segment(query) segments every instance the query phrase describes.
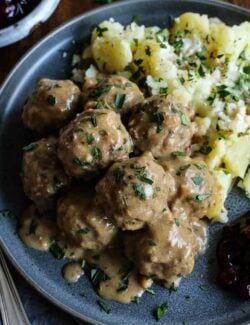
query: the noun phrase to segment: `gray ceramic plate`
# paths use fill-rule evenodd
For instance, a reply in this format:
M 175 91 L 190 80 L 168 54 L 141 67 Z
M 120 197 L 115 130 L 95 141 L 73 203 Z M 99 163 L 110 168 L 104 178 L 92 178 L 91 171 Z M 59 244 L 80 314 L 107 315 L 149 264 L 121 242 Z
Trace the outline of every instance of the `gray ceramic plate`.
M 209 246 L 206 253 L 198 259 L 195 269 L 192 275 L 183 280 L 177 292 L 170 295 L 166 289 L 156 286 L 156 296 L 145 294 L 139 304 L 122 305 L 114 302 L 107 302 L 113 311 L 108 315 L 101 311 L 95 302 L 98 298 L 87 279 L 83 278 L 78 284 L 68 286 L 60 275 L 62 262 L 56 260 L 49 254 L 35 251 L 24 246 L 17 236 L 15 221 L 7 218 L 1 218 L 0 234 L 2 245 L 9 258 L 19 271 L 35 288 L 53 302 L 81 319 L 96 323 L 117 324 L 151 324 L 156 323 L 152 315 L 152 310 L 158 305 L 168 300 L 169 308 L 167 315 L 161 322 L 167 324 L 182 324 L 185 320 L 189 324 L 230 324 L 243 323 L 250 320 L 250 305 L 221 290 L 216 286 L 216 262 L 209 263 L 215 256 L 215 248 L 222 226 L 216 225 L 210 227 L 210 233 Z M 239 23 L 250 18 L 250 14 L 243 9 L 217 2 L 188 0 L 180 1 L 143 0 L 131 1 L 104 7 L 98 10 L 90 12 L 73 20 L 55 31 L 33 48 L 17 65 L 4 84 L 0 93 L 0 207 L 10 209 L 18 215 L 25 204 L 25 199 L 22 193 L 19 174 L 21 158 L 21 147 L 29 141 L 30 135 L 24 130 L 20 118 L 22 107 L 28 95 L 32 90 L 37 80 L 42 77 L 57 78 L 66 78 L 70 72 L 70 55 L 63 59 L 62 52 L 66 50 L 72 53 L 74 46 L 72 41 L 83 41 L 87 39 L 93 26 L 105 19 L 112 17 L 124 24 L 129 23 L 134 15 L 140 16 L 142 23 L 148 25 L 156 24 L 162 26 L 168 26 L 169 16 L 177 16 L 186 11 L 192 11 L 219 17 L 229 24 Z M 234 190 L 227 203 L 230 219 L 235 218 L 250 209 L 250 203 L 239 190 Z M 204 284 L 208 287 L 203 291 L 199 286 Z M 86 299 L 79 295 L 85 293 Z

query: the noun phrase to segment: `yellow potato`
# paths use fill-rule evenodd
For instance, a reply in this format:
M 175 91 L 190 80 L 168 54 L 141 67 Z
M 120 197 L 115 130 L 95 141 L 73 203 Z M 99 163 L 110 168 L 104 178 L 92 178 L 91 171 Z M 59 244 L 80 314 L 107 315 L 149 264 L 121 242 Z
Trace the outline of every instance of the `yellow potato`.
M 212 170 L 216 169 L 216 168 L 220 167 L 222 159 L 224 156 L 226 152 L 226 144 L 224 139 L 220 139 L 222 140 L 217 140 L 211 145 L 213 149 L 212 150 L 206 157 L 205 160 L 207 164 L 209 169 Z
M 224 162 L 227 170 L 234 176 L 243 178 L 249 164 L 250 156 L 250 135 L 243 135 L 245 136 L 235 137 L 231 137 L 230 141 L 227 142 L 226 147 L 227 145 L 226 152 L 223 158 L 223 162 Z

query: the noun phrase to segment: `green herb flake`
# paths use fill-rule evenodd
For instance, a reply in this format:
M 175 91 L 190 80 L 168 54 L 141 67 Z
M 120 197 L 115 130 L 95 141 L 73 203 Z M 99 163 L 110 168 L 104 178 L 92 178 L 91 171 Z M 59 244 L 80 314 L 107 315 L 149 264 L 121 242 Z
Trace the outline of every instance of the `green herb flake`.
M 116 94 L 115 99 L 115 106 L 117 109 L 121 109 L 124 103 L 126 96 L 125 94 Z
M 208 155 L 212 150 L 212 149 L 213 148 L 206 143 L 208 142 L 204 143 L 198 151 L 200 153 L 204 155 Z
M 171 153 L 172 156 L 177 157 L 183 157 L 187 154 L 185 152 L 179 151 L 175 151 Z
M 139 199 L 144 200 L 146 199 L 146 196 L 144 186 L 140 184 L 133 184 L 133 189 L 135 194 Z
M 180 225 L 180 223 L 178 219 L 176 218 L 174 218 L 174 221 L 177 227 L 181 226 Z
M 57 242 L 55 242 L 57 241 L 53 242 L 50 248 L 50 251 L 55 258 L 58 259 L 63 259 L 65 254 L 64 253 L 63 249 L 59 246 Z
M 123 177 L 125 173 L 122 167 L 116 167 L 113 172 L 114 174 L 115 179 L 116 183 L 119 183 L 120 181 Z
M 198 170 L 202 170 L 207 169 L 207 166 L 203 164 L 197 163 L 194 164 L 194 165 Z
M 140 17 L 138 16 L 133 16 L 131 22 L 133 22 L 137 24 L 138 26 L 140 23 Z
M 225 85 L 218 85 L 220 86 L 216 86 L 217 93 L 218 95 L 221 99 L 225 99 L 229 94 L 230 96 L 230 92 L 227 90 L 227 86 Z
M 91 165 L 89 164 L 91 163 L 85 162 L 83 161 L 78 158 L 74 158 L 73 161 L 74 163 L 83 169 L 89 169 Z
M 246 66 L 243 68 L 243 72 L 246 74 L 250 75 L 250 66 Z
M 180 116 L 181 124 L 185 126 L 187 126 L 189 121 L 188 120 L 187 116 L 183 113 L 181 113 Z
M 210 194 L 200 194 L 202 195 L 197 195 L 193 200 L 194 202 L 199 203 L 207 199 L 212 195 Z
M 183 85 L 185 82 L 185 80 L 183 76 L 182 75 L 179 79 L 180 83 Z
M 95 139 L 93 135 L 90 133 L 86 133 L 86 139 L 88 144 L 92 144 Z
M 150 47 L 151 46 L 146 46 L 145 53 L 147 56 L 150 56 L 152 52 L 152 51 Z
M 172 293 L 177 291 L 177 288 L 173 282 L 172 282 L 169 288 L 168 289 L 170 294 L 172 294 Z
M 95 267 L 93 267 L 90 272 L 90 277 L 91 281 L 94 286 L 99 287 L 100 282 L 102 282 L 110 279 L 110 278 L 104 271 L 99 268 Z
M 28 145 L 23 147 L 22 149 L 24 152 L 28 152 L 32 151 L 38 147 L 38 143 L 32 143 L 28 144 Z
M 131 301 L 132 302 L 136 304 L 139 304 L 140 300 L 140 297 L 136 296 L 132 298 Z
M 182 49 L 183 45 L 184 44 L 182 39 L 178 39 L 180 40 L 176 40 L 173 44 L 173 46 L 176 52 L 177 51 L 178 52 Z
M 203 181 L 203 178 L 199 176 L 195 176 L 191 178 L 194 184 L 199 186 L 199 184 L 200 186 Z
M 89 228 L 85 227 L 86 228 L 82 228 L 77 231 L 78 234 L 83 235 L 87 235 L 85 234 L 89 233 L 90 229 L 89 231 Z
M 156 242 L 152 240 L 148 240 L 148 245 L 151 246 L 157 246 Z
M 204 284 L 200 284 L 202 285 L 199 285 L 199 288 L 202 290 L 207 290 L 208 289 L 208 285 Z
M 101 149 L 97 147 L 93 147 L 91 150 L 91 154 L 93 158 L 93 160 L 94 162 L 98 160 L 101 160 L 102 158 L 102 153 Z
M 129 279 L 132 275 L 133 265 L 131 264 L 127 267 L 121 272 L 120 281 L 119 288 L 118 286 L 117 292 L 122 292 L 127 290 L 128 288 L 129 283 Z
M 244 60 L 246 60 L 247 59 L 246 54 L 244 51 L 242 51 L 239 56 L 239 59 Z
M 108 135 L 107 134 L 107 133 L 104 129 L 100 129 L 102 130 L 99 130 L 99 134 L 102 136 Z
M 46 101 L 50 106 L 54 106 L 56 104 L 56 100 L 55 96 L 51 95 L 48 95 L 46 99 Z
M 108 31 L 108 28 L 107 27 L 101 28 L 100 26 L 96 26 L 96 30 L 97 34 L 98 37 L 102 37 L 104 32 Z
M 154 316 L 157 321 L 161 320 L 164 316 L 166 313 L 168 309 L 168 303 L 166 302 L 156 308 L 154 311 Z
M 156 123 L 157 127 L 157 133 L 160 133 L 162 130 L 162 126 L 164 119 L 164 115 L 160 112 L 157 109 L 157 111 L 152 113 L 151 117 L 151 121 L 155 123 Z
M 200 65 L 198 69 L 198 73 L 200 77 L 205 77 L 205 72 L 202 65 Z
M 168 88 L 166 87 L 160 87 L 159 90 L 159 94 L 162 95 L 167 95 Z
M 97 125 L 97 121 L 96 114 L 93 113 L 90 118 L 90 120 L 93 126 L 96 127 Z
M 90 97 L 97 97 L 101 95 L 110 91 L 113 86 L 112 84 L 105 84 L 107 85 L 100 86 L 95 88 L 94 90 L 90 91 L 89 96 Z
M 152 289 L 148 288 L 144 291 L 147 293 L 153 295 L 155 295 L 155 291 Z
M 97 300 L 97 304 L 99 305 L 101 310 L 108 314 L 111 312 L 111 309 L 107 304 L 100 300 Z

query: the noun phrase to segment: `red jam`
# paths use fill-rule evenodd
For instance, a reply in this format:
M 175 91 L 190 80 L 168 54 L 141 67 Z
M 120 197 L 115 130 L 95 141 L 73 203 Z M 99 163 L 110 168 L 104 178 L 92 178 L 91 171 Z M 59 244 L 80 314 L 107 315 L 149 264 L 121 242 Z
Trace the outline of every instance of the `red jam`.
M 239 218 L 231 224 L 224 227 L 222 237 L 217 247 L 217 259 L 220 267 L 219 280 L 219 284 L 225 288 L 235 292 L 243 299 L 250 299 L 250 211 L 243 216 Z
M 0 0 L 0 29 L 6 28 L 7 27 L 15 23 L 32 11 L 40 1 L 41 0 Z

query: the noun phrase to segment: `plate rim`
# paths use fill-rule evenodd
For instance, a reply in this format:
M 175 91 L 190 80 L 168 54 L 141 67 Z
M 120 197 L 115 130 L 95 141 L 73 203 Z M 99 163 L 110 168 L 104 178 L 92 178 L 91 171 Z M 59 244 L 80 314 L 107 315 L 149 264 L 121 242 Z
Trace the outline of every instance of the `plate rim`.
M 0 85 L 0 98 L 2 95 L 10 80 L 12 79 L 16 72 L 31 55 L 41 46 L 58 33 L 67 27 L 85 19 L 90 16 L 95 15 L 105 10 L 128 5 L 126 4 L 137 3 L 138 5 L 141 3 L 149 3 L 155 0 L 124 0 L 111 4 L 103 5 L 95 9 L 90 10 L 85 13 L 76 16 L 63 23 L 51 31 L 43 37 L 21 56 L 20 60 L 15 64 L 4 80 Z M 75 310 L 51 295 L 34 280 L 29 275 L 18 263 L 15 257 L 5 244 L 2 238 L 0 236 L 0 247 L 4 252 L 8 259 L 21 276 L 41 295 L 50 302 L 79 320 L 89 322 L 90 324 L 101 325 L 105 325 L 105 324 L 83 314 Z M 250 17 L 250 10 L 233 4 L 218 0 L 185 0 L 185 3 L 204 4 L 211 6 L 228 8 L 237 12 L 238 13 L 246 15 Z M 179 2 L 179 0 L 164 0 L 167 2 Z M 249 319 L 250 321 L 250 314 Z

